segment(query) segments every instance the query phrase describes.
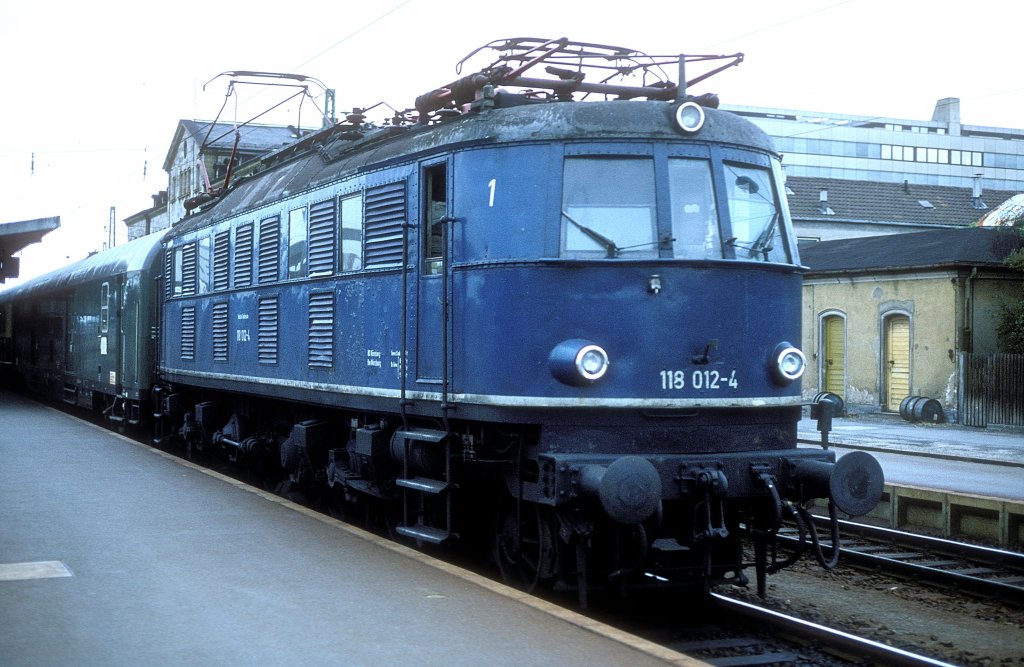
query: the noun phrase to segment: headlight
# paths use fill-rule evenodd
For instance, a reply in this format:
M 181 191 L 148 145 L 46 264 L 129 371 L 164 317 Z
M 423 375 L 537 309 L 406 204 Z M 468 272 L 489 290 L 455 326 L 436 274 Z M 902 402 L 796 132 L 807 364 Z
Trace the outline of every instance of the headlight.
M 677 107 L 675 114 L 675 118 L 678 125 L 685 133 L 694 133 L 701 129 L 705 120 L 705 114 L 702 107 L 695 102 L 689 101 L 681 104 Z
M 596 345 L 589 345 L 582 348 L 576 356 L 575 363 L 576 369 L 582 377 L 590 381 L 594 381 L 599 379 L 606 373 L 609 364 L 607 354 L 602 348 Z
M 788 384 L 800 378 L 806 369 L 806 358 L 802 351 L 787 342 L 778 344 L 773 352 L 769 365 L 773 375 L 777 381 L 783 384 Z
M 609 366 L 608 356 L 604 349 L 592 342 L 580 339 L 571 339 L 558 344 L 551 352 L 549 356 L 549 367 L 553 376 L 561 382 L 572 385 L 583 385 L 595 382 L 605 375 Z

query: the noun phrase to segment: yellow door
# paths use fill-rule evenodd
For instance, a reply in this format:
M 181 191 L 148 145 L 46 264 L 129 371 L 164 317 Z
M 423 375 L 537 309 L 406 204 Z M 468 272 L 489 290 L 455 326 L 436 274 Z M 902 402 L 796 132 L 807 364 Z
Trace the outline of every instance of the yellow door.
M 910 392 L 910 336 L 909 317 L 901 315 L 889 317 L 886 321 L 886 354 L 884 371 L 885 375 L 885 406 L 887 410 L 898 411 L 900 403 Z
M 838 316 L 829 316 L 824 319 L 823 326 L 823 339 L 824 345 L 823 364 L 823 390 L 837 395 L 845 400 L 845 347 L 844 320 Z

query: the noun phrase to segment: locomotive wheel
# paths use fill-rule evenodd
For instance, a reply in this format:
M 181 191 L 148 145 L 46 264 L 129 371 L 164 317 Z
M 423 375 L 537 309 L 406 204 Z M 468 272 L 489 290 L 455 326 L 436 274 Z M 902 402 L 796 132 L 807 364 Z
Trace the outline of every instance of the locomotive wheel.
M 537 505 L 523 502 L 521 516 L 514 502 L 510 502 L 496 515 L 492 546 L 492 554 L 505 582 L 527 592 L 532 592 L 537 586 L 553 579 L 557 573 L 558 557 L 558 529 L 553 517 Z

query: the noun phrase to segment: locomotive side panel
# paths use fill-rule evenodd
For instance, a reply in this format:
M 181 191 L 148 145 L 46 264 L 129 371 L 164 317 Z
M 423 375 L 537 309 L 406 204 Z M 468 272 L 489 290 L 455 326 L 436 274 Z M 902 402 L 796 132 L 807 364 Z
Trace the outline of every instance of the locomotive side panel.
M 453 162 L 454 198 L 456 221 L 452 228 L 454 263 L 523 259 L 556 255 L 549 242 L 553 237 L 548 221 L 553 199 L 557 197 L 557 189 L 552 188 L 552 176 L 560 162 L 561 147 L 555 143 L 504 146 L 499 149 L 476 149 L 456 153 Z
M 357 408 L 376 407 L 398 398 L 403 355 L 416 367 L 415 346 L 403 345 L 403 323 L 410 341 L 416 328 L 415 283 L 402 281 L 403 241 L 416 242 L 415 230 L 405 231 L 406 221 L 416 217 L 415 180 L 407 177 L 410 169 L 402 167 L 326 186 L 227 221 L 181 234 L 169 242 L 167 271 L 172 277 L 163 311 L 162 374 L 167 381 L 320 405 Z M 224 270 L 230 277 L 220 285 L 200 283 L 205 258 L 199 251 L 205 239 L 225 235 Z M 432 382 L 424 388 L 435 393 Z M 268 228 L 273 242 L 266 241 Z

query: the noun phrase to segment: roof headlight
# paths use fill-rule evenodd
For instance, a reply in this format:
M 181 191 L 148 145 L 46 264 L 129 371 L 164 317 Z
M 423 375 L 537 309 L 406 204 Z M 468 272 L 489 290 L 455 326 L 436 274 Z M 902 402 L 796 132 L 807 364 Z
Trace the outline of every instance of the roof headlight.
M 606 374 L 609 367 L 609 360 L 607 352 L 600 346 L 589 341 L 578 339 L 571 339 L 558 344 L 552 350 L 549 356 L 549 367 L 554 377 L 561 382 L 572 385 L 585 385 L 598 381 Z
M 806 357 L 802 351 L 787 342 L 782 342 L 774 350 L 769 364 L 774 378 L 782 384 L 788 384 L 800 378 L 806 369 Z
M 695 102 L 687 101 L 679 105 L 675 112 L 675 118 L 680 129 L 687 133 L 694 133 L 700 130 L 705 122 L 705 114 L 703 108 Z

